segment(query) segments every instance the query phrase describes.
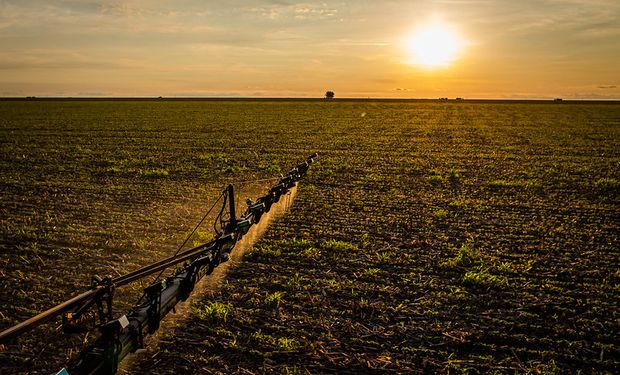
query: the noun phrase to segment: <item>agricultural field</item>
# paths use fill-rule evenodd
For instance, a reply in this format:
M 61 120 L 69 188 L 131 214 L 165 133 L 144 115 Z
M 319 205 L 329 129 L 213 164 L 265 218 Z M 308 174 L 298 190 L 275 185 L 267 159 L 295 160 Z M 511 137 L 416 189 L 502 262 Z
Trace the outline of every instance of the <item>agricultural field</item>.
M 236 267 L 231 268 L 221 286 L 193 303 L 185 320 L 161 334 L 155 346 L 130 361 L 123 373 L 373 373 L 377 372 L 564 373 L 619 373 L 620 363 L 620 103 L 320 101 L 0 101 L 0 329 L 4 329 L 74 295 L 89 285 L 91 275 L 122 274 L 172 253 L 227 183 L 234 182 L 251 198 L 267 185 L 249 182 L 278 175 L 315 151 L 319 153 L 287 214 L 275 221 Z M 60 369 L 92 336 L 60 336 L 56 322 L 33 331 L 0 351 L 0 373 L 47 373 Z M 116 293 L 119 314 L 140 295 L 140 285 Z M 194 241 L 208 240 L 210 234 L 206 228 Z

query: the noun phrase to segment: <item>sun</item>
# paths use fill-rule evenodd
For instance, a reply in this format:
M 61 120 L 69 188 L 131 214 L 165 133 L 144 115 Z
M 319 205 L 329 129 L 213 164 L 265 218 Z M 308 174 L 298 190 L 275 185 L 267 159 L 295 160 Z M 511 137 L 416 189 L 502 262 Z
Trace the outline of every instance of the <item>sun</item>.
M 430 68 L 444 67 L 450 65 L 457 57 L 462 48 L 463 43 L 454 31 L 449 26 L 439 23 L 433 23 L 420 28 L 406 40 L 406 48 L 410 56 L 409 63 Z

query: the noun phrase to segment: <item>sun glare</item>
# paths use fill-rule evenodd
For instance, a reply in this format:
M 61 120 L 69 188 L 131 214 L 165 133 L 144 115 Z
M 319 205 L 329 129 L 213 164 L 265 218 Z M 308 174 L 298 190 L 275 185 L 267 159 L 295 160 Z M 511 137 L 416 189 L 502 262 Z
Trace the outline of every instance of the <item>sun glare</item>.
M 462 42 L 451 28 L 443 24 L 435 23 L 436 24 L 427 25 L 417 30 L 407 41 L 407 48 L 410 55 L 410 59 L 409 63 L 423 66 L 429 68 L 441 67 L 450 65 L 455 59 L 462 48 Z

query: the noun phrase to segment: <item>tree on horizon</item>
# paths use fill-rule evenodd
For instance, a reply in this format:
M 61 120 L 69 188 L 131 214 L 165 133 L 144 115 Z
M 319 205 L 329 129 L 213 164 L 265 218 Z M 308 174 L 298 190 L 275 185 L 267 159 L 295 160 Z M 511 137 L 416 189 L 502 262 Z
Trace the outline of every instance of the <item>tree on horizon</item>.
M 325 94 L 325 99 L 333 99 L 335 95 L 336 94 L 332 91 L 327 91 Z

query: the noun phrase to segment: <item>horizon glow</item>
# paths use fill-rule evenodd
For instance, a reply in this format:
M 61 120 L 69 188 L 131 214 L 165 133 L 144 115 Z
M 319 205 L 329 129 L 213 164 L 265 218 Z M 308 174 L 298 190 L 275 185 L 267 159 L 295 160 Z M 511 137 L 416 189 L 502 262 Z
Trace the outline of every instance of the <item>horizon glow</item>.
M 233 5 L 224 1 L 116 0 L 4 0 L 0 6 L 0 97 L 46 96 L 68 97 L 322 97 L 327 90 L 333 90 L 338 98 L 423 98 L 456 97 L 488 99 L 620 99 L 620 2 L 613 0 L 544 0 L 516 2 L 501 0 L 456 2 L 443 0 L 399 0 L 388 2 L 361 0 L 350 3 L 330 0 L 318 3 L 289 0 L 238 0 Z M 412 32 L 411 25 L 428 25 Z M 402 40 L 411 35 L 408 45 Z

